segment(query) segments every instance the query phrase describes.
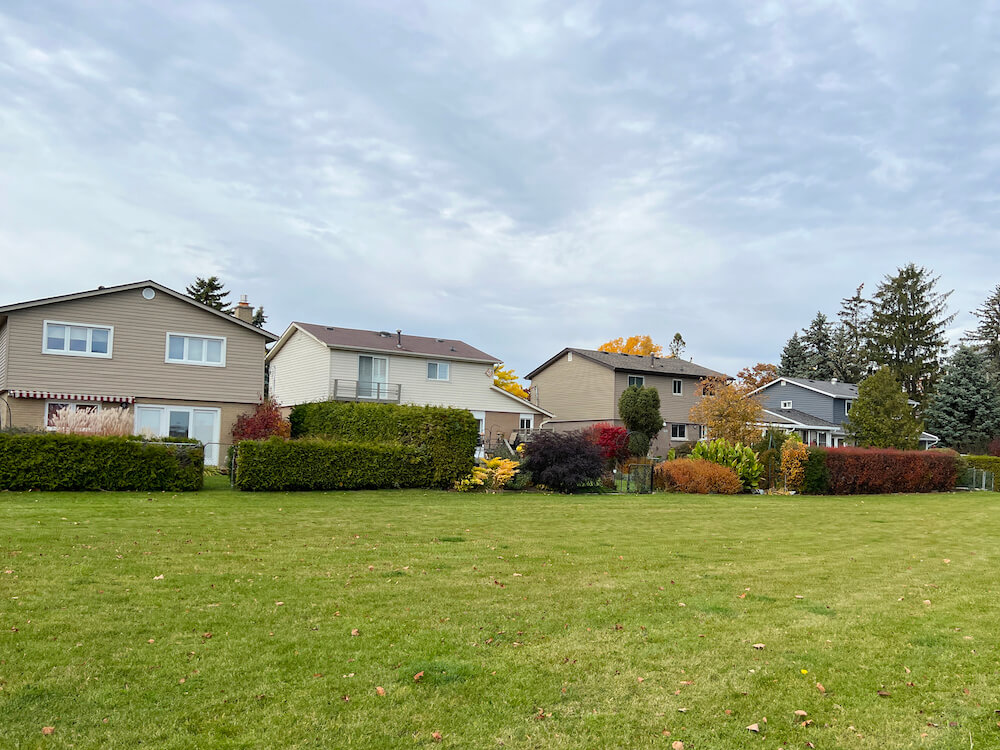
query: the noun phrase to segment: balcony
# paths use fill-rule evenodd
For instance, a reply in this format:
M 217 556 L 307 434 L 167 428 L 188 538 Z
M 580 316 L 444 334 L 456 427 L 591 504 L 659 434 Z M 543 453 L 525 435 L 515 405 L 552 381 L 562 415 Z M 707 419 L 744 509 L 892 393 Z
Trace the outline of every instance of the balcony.
M 401 395 L 401 384 L 378 383 L 339 379 L 332 379 L 330 385 L 330 399 L 340 401 L 362 401 L 384 403 L 400 403 Z

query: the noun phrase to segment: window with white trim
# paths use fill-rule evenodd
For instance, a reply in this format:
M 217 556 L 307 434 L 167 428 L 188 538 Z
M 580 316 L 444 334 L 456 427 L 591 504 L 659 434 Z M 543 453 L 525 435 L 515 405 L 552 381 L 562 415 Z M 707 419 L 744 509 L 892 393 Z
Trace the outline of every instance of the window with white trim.
M 445 381 L 449 380 L 450 374 L 450 365 L 446 362 L 427 362 L 427 379 Z
M 679 379 L 674 379 L 672 385 L 672 395 L 683 396 L 683 381 Z
M 686 430 L 687 424 L 671 424 L 671 439 L 682 440 L 686 440 L 687 438 Z
M 522 414 L 519 418 L 519 430 L 529 430 L 533 429 L 533 415 L 524 415 Z
M 632 375 L 628 375 L 628 387 L 636 386 L 643 387 L 644 385 L 644 376 Z
M 848 414 L 853 404 L 853 400 L 846 400 L 845 403 L 845 414 Z
M 784 409 L 792 409 L 793 407 L 793 401 L 789 400 L 785 400 L 781 401 L 781 408 Z
M 56 416 L 66 410 L 70 412 L 82 411 L 93 412 L 100 411 L 101 407 L 99 403 L 91 402 L 57 401 L 48 401 L 46 404 L 46 430 L 53 431 L 56 427 L 55 422 Z
M 178 333 L 167 333 L 166 357 L 165 361 L 169 363 L 224 367 L 226 360 L 226 337 L 202 336 Z
M 72 356 L 107 358 L 112 357 L 113 326 L 104 326 L 45 320 L 43 327 L 43 353 Z

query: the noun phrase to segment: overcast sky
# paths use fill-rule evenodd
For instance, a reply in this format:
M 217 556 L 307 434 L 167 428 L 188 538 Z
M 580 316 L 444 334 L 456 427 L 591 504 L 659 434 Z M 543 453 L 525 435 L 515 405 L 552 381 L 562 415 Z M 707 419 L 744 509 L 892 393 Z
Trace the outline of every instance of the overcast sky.
M 0 303 L 152 278 L 181 291 L 196 275 L 219 274 L 232 291 L 266 307 L 269 329 L 280 333 L 291 320 L 464 339 L 525 373 L 565 346 L 593 347 L 619 334 L 648 333 L 664 345 L 680 330 L 695 361 L 730 373 L 758 361 L 777 361 L 784 341 L 820 309 L 834 315 L 842 298 L 912 260 L 941 275 L 961 327 L 1000 279 L 1000 106 L 1000 2 L 660 2 L 256 1 L 252 3 L 5 0 L 0 9 Z

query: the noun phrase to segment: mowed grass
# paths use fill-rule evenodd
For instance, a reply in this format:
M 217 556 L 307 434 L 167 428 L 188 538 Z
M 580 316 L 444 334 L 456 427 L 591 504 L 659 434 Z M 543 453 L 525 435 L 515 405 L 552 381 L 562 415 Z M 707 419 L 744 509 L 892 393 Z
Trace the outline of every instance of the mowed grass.
M 651 496 L 468 495 L 422 491 L 242 495 L 217 482 L 197 495 L 0 493 L 0 747 L 322 748 L 668 748 L 679 740 L 687 748 L 945 748 L 1000 747 L 1000 496 L 989 494 L 823 498 Z

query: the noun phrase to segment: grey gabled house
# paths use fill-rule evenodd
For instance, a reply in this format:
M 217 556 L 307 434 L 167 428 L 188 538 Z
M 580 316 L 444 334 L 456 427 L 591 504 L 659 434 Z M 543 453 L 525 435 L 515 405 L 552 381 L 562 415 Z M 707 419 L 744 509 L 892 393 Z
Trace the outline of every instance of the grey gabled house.
M 781 377 L 762 386 L 749 394 L 759 400 L 764 409 L 760 425 L 763 429 L 775 427 L 796 433 L 807 445 L 838 447 L 852 443 L 844 428 L 852 403 L 858 398 L 858 386 L 833 380 L 825 381 L 791 377 Z M 920 436 L 920 448 L 925 449 L 931 447 L 939 441 L 937 437 L 925 432 Z

